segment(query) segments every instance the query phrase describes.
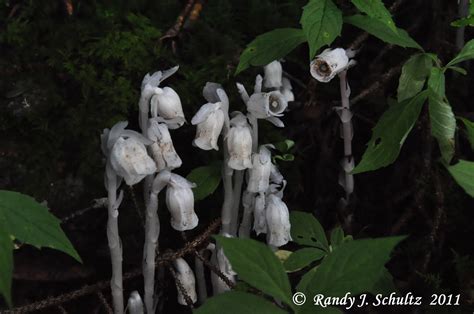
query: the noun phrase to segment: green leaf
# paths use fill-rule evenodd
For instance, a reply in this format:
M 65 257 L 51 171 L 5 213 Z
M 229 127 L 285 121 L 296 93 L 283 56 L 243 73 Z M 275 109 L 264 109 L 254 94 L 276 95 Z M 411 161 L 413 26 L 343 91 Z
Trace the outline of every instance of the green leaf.
M 331 235 L 330 237 L 331 241 L 331 245 L 333 249 L 334 249 L 341 244 L 344 240 L 344 232 L 341 227 L 336 227 L 331 231 Z
M 430 73 L 433 63 L 432 59 L 427 54 L 421 53 L 420 54 L 416 54 L 409 58 L 405 64 L 403 65 L 401 75 L 399 79 L 398 92 L 398 102 L 401 102 L 405 100 L 413 97 L 417 94 L 422 90 L 426 80 Z
M 238 291 L 230 291 L 225 293 L 217 295 L 209 299 L 201 306 L 192 312 L 196 314 L 220 314 L 224 312 L 228 314 L 256 313 L 263 314 L 286 314 L 287 312 L 279 308 L 265 299 L 252 294 Z
M 8 306 L 11 307 L 11 288 L 13 265 L 13 248 L 12 241 L 9 236 L 7 232 L 2 228 L 0 228 L 0 295 L 3 295 L 4 299 L 5 299 Z
M 388 43 L 396 45 L 407 48 L 408 47 L 423 50 L 421 46 L 417 42 L 411 38 L 405 30 L 397 28 L 397 32 L 394 32 L 379 21 L 369 16 L 359 15 L 352 15 L 354 16 L 345 17 L 344 21 L 357 27 Z
M 447 169 L 455 180 L 465 191 L 468 194 L 472 197 L 474 197 L 474 162 L 461 160 L 456 164 L 451 166 L 447 166 L 446 165 Z
M 293 241 L 301 245 L 305 245 L 314 247 L 322 249 L 328 252 L 329 250 L 328 242 L 323 228 L 316 218 L 312 214 L 299 211 L 292 211 L 290 214 L 291 230 L 291 234 Z
M 389 11 L 386 8 L 381 0 L 351 0 L 354 5 L 362 12 L 366 13 L 369 16 L 377 20 L 388 27 L 393 32 L 397 33 L 397 29 Z
M 196 188 L 193 189 L 194 199 L 197 201 L 204 199 L 208 196 L 212 194 L 218 187 L 221 180 L 221 163 L 215 163 L 208 166 L 199 167 L 192 170 L 190 174 L 187 177 L 188 180 L 196 184 Z
M 38 248 L 47 247 L 59 250 L 71 256 L 81 263 L 81 260 L 78 254 L 60 227 L 60 220 L 53 216 L 46 207 L 40 204 L 29 196 L 19 193 L 10 191 L 0 190 L 0 229 L 5 230 L 8 234 L 22 242 L 32 245 Z
M 430 74 L 428 81 L 428 87 L 441 98 L 445 98 L 445 76 L 443 70 L 439 68 L 435 67 L 431 69 Z
M 297 271 L 307 266 L 311 263 L 321 259 L 328 253 L 318 248 L 303 248 L 292 253 L 284 263 L 285 269 L 289 272 Z
M 287 276 L 282 264 L 272 251 L 265 245 L 257 241 L 250 239 L 242 239 L 228 238 L 221 236 L 214 236 L 219 244 L 223 247 L 226 256 L 229 260 L 234 271 L 236 271 L 240 279 L 244 281 L 267 294 L 272 296 L 282 301 L 291 306 L 294 304 L 291 301 L 291 287 Z
M 373 130 L 371 139 L 367 145 L 368 146 L 360 162 L 353 171 L 354 174 L 371 171 L 390 165 L 396 160 L 407 137 L 414 125 L 421 111 L 421 109 L 428 95 L 426 90 L 416 96 L 401 103 L 397 104 L 392 104 L 382 116 Z
M 474 57 L 474 39 L 471 39 L 471 40 L 467 42 L 463 48 L 456 57 L 449 62 L 446 66 L 447 67 L 457 64 L 466 60 L 473 59 Z
M 301 17 L 300 24 L 302 25 L 303 31 L 306 36 L 310 50 L 310 59 L 312 59 L 320 48 L 325 45 L 330 45 L 334 40 L 337 37 L 341 34 L 342 26 L 342 13 L 336 5 L 330 0 L 310 0 L 307 5 L 303 8 L 303 12 Z
M 306 41 L 306 37 L 301 29 L 291 28 L 280 28 L 260 35 L 250 43 L 247 46 L 240 57 L 240 61 L 235 73 L 235 76 L 250 66 L 262 66 L 279 59 L 285 56 L 300 44 Z
M 460 19 L 456 20 L 451 23 L 451 26 L 457 27 L 470 26 L 474 26 L 474 15 L 470 15 L 470 16 Z
M 276 160 L 289 161 L 293 161 L 294 159 L 294 155 L 292 154 L 284 154 L 282 155 L 277 155 L 273 156 L 273 162 L 275 163 Z
M 465 118 L 459 117 L 458 117 L 464 124 L 466 129 L 466 133 L 472 150 L 474 150 L 474 122 L 471 121 Z
M 286 153 L 287 152 L 294 146 L 295 142 L 291 140 L 287 139 L 285 140 L 274 144 L 275 148 L 282 153 Z
M 316 270 L 311 271 L 304 275 L 296 290 L 304 293 L 307 295 L 313 295 L 317 293 L 332 297 L 342 296 L 349 292 L 354 295 L 366 292 L 373 292 L 385 270 L 384 265 L 389 261 L 391 250 L 405 237 L 389 237 L 385 238 L 355 240 L 343 243 L 323 260 Z M 307 302 L 300 308 L 307 309 L 310 307 L 315 310 L 314 306 L 312 302 Z
M 456 66 L 451 66 L 447 67 L 447 68 L 457 72 L 463 75 L 467 75 L 467 71 L 464 68 Z

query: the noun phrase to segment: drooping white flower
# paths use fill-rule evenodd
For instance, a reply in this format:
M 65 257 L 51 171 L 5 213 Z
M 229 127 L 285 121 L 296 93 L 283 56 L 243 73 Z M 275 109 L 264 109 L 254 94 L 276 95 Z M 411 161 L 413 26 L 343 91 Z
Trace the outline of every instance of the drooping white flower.
M 233 269 L 227 257 L 225 256 L 223 248 L 218 245 L 215 245 L 213 251 L 211 258 L 211 263 L 221 271 L 231 282 L 235 283 L 236 279 L 235 278 L 236 273 Z M 231 289 L 218 275 L 211 271 L 211 280 L 214 294 L 219 294 L 230 290 Z M 224 233 L 223 236 L 230 238 L 230 235 Z
M 355 54 L 350 50 L 347 51 L 342 48 L 331 49 L 326 49 L 313 60 L 310 64 L 310 71 L 312 76 L 316 79 L 321 82 L 328 82 L 333 79 L 336 75 L 345 70 L 356 61 L 350 60 L 348 59 Z
M 130 296 L 128 300 L 128 310 L 130 314 L 142 314 L 144 313 L 144 309 L 142 300 L 138 292 L 137 291 L 133 291 L 130 295 Z
M 254 216 L 254 230 L 257 234 L 258 235 L 261 233 L 267 233 L 268 231 L 266 213 L 266 201 L 265 194 L 262 192 L 257 195 L 255 199 Z
M 170 120 L 177 121 L 179 126 L 185 123 L 185 119 L 182 107 L 181 101 L 178 94 L 170 87 L 165 87 L 159 90 L 151 99 L 151 112 L 153 117 L 157 117 L 158 115 L 166 120 Z
M 291 235 L 290 233 L 291 227 L 288 208 L 281 198 L 273 194 L 268 194 L 266 200 L 266 212 L 267 234 L 267 244 L 277 247 L 283 246 L 291 240 Z
M 176 279 L 178 280 L 187 296 L 189 296 L 193 304 L 197 301 L 197 296 L 195 284 L 195 278 L 194 274 L 192 270 L 186 261 L 182 258 L 177 258 L 173 263 L 174 267 L 176 271 Z M 178 295 L 178 303 L 182 305 L 187 305 L 186 300 L 182 292 L 177 283 L 176 284 Z
M 196 136 L 193 142 L 194 145 L 204 150 L 219 149 L 217 145 L 218 138 L 222 130 L 224 123 L 224 113 L 221 108 L 221 102 L 215 103 L 208 103 L 202 106 L 192 119 L 191 123 L 194 125 L 197 125 L 197 129 Z
M 282 87 L 280 88 L 280 92 L 282 93 L 285 98 L 287 102 L 294 101 L 295 99 L 292 90 L 293 89 L 291 83 L 289 79 L 285 77 L 283 77 L 282 80 Z
M 151 148 L 152 155 L 157 167 L 158 172 L 165 169 L 170 170 L 175 169 L 181 167 L 182 161 L 177 153 L 176 153 L 167 125 L 163 123 L 158 123 L 157 119 L 149 119 L 147 135 L 149 139 L 153 141 Z
M 256 93 L 252 94 L 247 104 L 247 111 L 253 114 L 256 118 L 261 119 L 265 119 L 271 117 L 277 117 L 282 116 L 288 105 L 286 98 L 282 95 L 280 91 L 270 91 L 272 92 Z
M 230 129 L 227 136 L 227 146 L 229 153 L 229 159 L 228 164 L 230 168 L 237 170 L 242 170 L 252 167 L 251 157 L 252 149 L 252 138 L 251 129 L 247 121 L 247 119 L 243 114 L 239 112 L 231 119 L 230 124 Z
M 265 88 L 275 88 L 279 89 L 282 85 L 282 67 L 281 63 L 277 60 L 275 60 L 265 66 L 264 67 L 264 77 L 263 84 Z
M 196 185 L 184 178 L 176 174 L 171 174 L 166 193 L 166 201 L 167 207 L 171 215 L 171 226 L 176 230 L 181 231 L 190 230 L 196 227 L 198 223 L 198 218 L 194 210 L 194 196 L 192 190 Z
M 258 153 L 253 154 L 252 159 L 252 167 L 249 171 L 249 179 L 247 189 L 250 192 L 256 193 L 261 192 L 265 192 L 269 185 L 270 176 L 272 167 L 271 158 L 271 153 L 269 149 L 265 145 L 261 145 Z

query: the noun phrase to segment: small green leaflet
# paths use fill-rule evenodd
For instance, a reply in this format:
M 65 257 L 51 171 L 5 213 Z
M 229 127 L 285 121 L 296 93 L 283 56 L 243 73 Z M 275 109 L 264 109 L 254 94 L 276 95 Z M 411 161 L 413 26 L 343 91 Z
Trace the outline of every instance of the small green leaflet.
M 293 272 L 301 269 L 307 266 L 313 262 L 322 259 L 328 253 L 318 248 L 302 248 L 290 254 L 290 256 L 285 260 L 284 265 L 285 269 L 289 272 Z
M 290 214 L 291 230 L 291 234 L 293 241 L 301 245 L 311 246 L 325 250 L 327 253 L 329 249 L 328 241 L 323 228 L 316 218 L 312 214 L 299 211 L 292 211 Z
M 373 130 L 371 139 L 367 145 L 368 146 L 360 162 L 353 171 L 353 174 L 376 170 L 389 165 L 393 163 L 399 155 L 401 148 L 419 116 L 422 107 L 428 96 L 428 91 L 423 91 L 416 96 L 401 103 L 390 105 L 388 109 L 382 116 Z
M 465 118 L 459 117 L 458 117 L 464 124 L 465 125 L 467 137 L 470 144 L 472 150 L 474 150 L 474 122 L 471 121 Z
M 306 41 L 306 37 L 301 29 L 291 28 L 279 28 L 258 36 L 252 42 L 248 44 L 246 48 L 240 56 L 240 61 L 235 73 L 236 75 L 251 66 L 262 66 L 279 59 L 285 56 L 300 44 Z
M 312 59 L 320 48 L 325 45 L 330 45 L 334 40 L 334 39 L 340 35 L 342 28 L 342 13 L 336 5 L 330 0 L 310 0 L 306 6 L 304 7 L 300 22 L 309 45 L 310 53 L 310 59 Z
M 0 228 L 0 295 L 3 295 L 6 301 L 7 305 L 11 307 L 11 288 L 13 265 L 13 246 L 12 241 L 10 237 L 6 231 L 2 228 Z
M 397 28 L 397 32 L 394 32 L 380 21 L 369 16 L 361 15 L 352 15 L 354 16 L 344 17 L 344 21 L 357 27 L 388 43 L 396 45 L 407 48 L 415 48 L 420 50 L 424 50 L 417 42 L 411 38 L 405 30 Z
M 266 299 L 249 293 L 238 291 L 230 291 L 225 293 L 217 295 L 209 299 L 200 307 L 192 312 L 196 314 L 220 314 L 224 312 L 228 314 L 256 313 L 261 314 L 286 314 L 287 312 L 279 308 Z
M 219 163 L 214 163 L 208 166 L 199 167 L 194 169 L 187 177 L 188 180 L 196 184 L 196 188 L 193 189 L 194 199 L 197 201 L 204 199 L 208 196 L 212 194 L 218 187 L 221 180 L 221 169 L 222 165 L 219 161 Z
M 474 39 L 471 39 L 471 40 L 467 42 L 463 48 L 456 57 L 447 64 L 446 67 L 450 67 L 451 66 L 467 60 L 472 59 L 474 58 Z
M 395 33 L 397 33 L 397 29 L 389 11 L 386 8 L 381 0 L 351 0 L 354 5 L 362 12 L 375 19 L 379 21 L 390 29 Z
M 397 99 L 399 103 L 405 100 L 413 97 L 420 92 L 423 88 L 425 84 L 426 80 L 430 74 L 431 69 L 433 65 L 433 61 L 431 57 L 424 53 L 419 53 L 421 54 L 416 54 L 410 57 L 404 65 L 403 65 L 401 74 L 399 80 L 398 91 L 398 95 Z
M 450 166 L 445 166 L 455 180 L 465 191 L 468 194 L 472 197 L 474 197 L 474 162 L 470 161 L 460 160 L 457 164 Z
M 454 21 L 451 24 L 451 26 L 459 27 L 466 26 L 474 26 L 474 1 L 472 0 L 470 0 L 469 3 L 469 12 L 468 16 Z

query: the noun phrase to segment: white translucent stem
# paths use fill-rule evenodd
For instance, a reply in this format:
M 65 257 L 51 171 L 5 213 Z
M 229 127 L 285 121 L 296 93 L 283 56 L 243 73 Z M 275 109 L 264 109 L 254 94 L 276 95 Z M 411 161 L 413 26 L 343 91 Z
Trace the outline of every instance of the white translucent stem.
M 242 219 L 239 230 L 239 237 L 242 238 L 249 238 L 250 236 L 251 225 L 253 209 L 252 206 L 250 206 L 244 208 Z
M 230 126 L 229 111 L 229 105 L 227 96 L 223 90 L 217 90 L 217 93 L 223 104 L 224 117 L 223 140 L 224 151 L 223 156 L 224 157 L 222 169 L 222 178 L 224 189 L 224 199 L 221 212 L 221 221 L 222 225 L 221 230 L 221 234 L 230 234 L 232 216 L 233 198 L 232 178 L 233 174 L 233 170 L 228 166 L 229 154 L 227 143 L 227 137 L 229 130 Z
M 154 289 L 155 267 L 155 257 L 158 241 L 160 229 L 159 220 L 157 213 L 158 207 L 158 194 L 152 192 L 150 195 L 146 210 L 145 233 L 145 240 L 143 258 L 144 261 L 143 266 L 144 288 L 144 300 L 147 313 L 155 313 Z
M 203 304 L 207 298 L 207 293 L 206 282 L 205 278 L 204 265 L 202 261 L 199 257 L 195 256 L 195 272 L 197 284 L 198 300 L 199 304 Z M 203 256 L 203 250 L 202 250 L 200 251 L 199 252 L 200 256 Z
M 232 212 L 230 232 L 231 235 L 236 236 L 237 232 L 238 224 L 238 220 L 240 205 L 240 201 L 242 193 L 242 188 L 245 170 L 235 170 L 234 174 L 233 201 Z

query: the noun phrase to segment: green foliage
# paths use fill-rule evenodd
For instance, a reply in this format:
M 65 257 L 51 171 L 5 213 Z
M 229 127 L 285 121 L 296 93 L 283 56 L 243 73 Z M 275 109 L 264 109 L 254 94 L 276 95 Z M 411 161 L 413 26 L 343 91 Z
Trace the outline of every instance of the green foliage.
M 254 287 L 275 298 L 282 301 L 291 306 L 291 287 L 287 276 L 281 263 L 273 252 L 264 244 L 251 239 L 240 239 L 228 238 L 221 236 L 215 236 L 218 242 L 223 248 L 226 256 L 229 260 L 234 271 L 236 271 L 241 279 Z
M 321 249 L 327 252 L 329 251 L 328 241 L 326 237 L 325 232 L 323 228 L 319 222 L 309 213 L 302 212 L 298 211 L 292 211 L 290 214 L 291 230 L 291 234 L 293 241 L 301 245 L 309 246 Z
M 11 252 L 13 247 L 11 242 L 15 240 L 32 245 L 38 248 L 47 247 L 62 251 L 76 259 L 77 261 L 81 261 L 80 257 L 60 227 L 60 221 L 50 213 L 47 208 L 36 202 L 33 198 L 16 192 L 0 190 L 0 257 L 0 293 L 2 293 L 10 305 L 10 292 L 12 263 Z
M 465 160 L 461 160 L 454 165 L 450 166 L 445 166 L 455 180 L 465 191 L 468 194 L 472 197 L 474 197 L 474 162 Z
M 471 121 L 465 118 L 460 117 L 457 119 L 460 119 L 463 123 L 465 126 L 467 137 L 470 144 L 472 150 L 474 150 L 474 122 Z
M 306 6 L 304 7 L 300 22 L 309 45 L 310 52 L 308 57 L 313 58 L 318 50 L 323 46 L 331 44 L 334 40 L 334 39 L 340 35 L 342 28 L 342 13 L 336 5 L 330 0 L 310 0 Z
M 427 79 L 431 72 L 431 69 L 433 65 L 433 60 L 429 55 L 424 53 L 419 53 L 421 54 L 416 54 L 410 57 L 404 65 L 403 65 L 401 74 L 399 79 L 399 83 L 397 93 L 397 98 L 399 103 L 405 100 L 413 97 L 420 92 L 423 88 Z
M 331 232 L 330 238 L 331 244 L 332 249 L 334 249 L 341 244 L 344 240 L 344 232 L 341 227 L 335 227 Z
M 373 130 L 371 139 L 367 145 L 368 147 L 364 153 L 360 162 L 353 171 L 354 174 L 375 170 L 389 165 L 395 161 L 399 154 L 404 142 L 414 125 L 421 111 L 423 105 L 428 96 L 428 91 L 423 91 L 414 97 L 397 104 L 392 104 L 382 116 Z
M 385 7 L 381 0 L 351 0 L 354 5 L 362 12 L 367 14 L 368 16 L 377 20 L 389 28 L 392 32 L 397 33 L 397 29 L 389 11 Z
M 247 293 L 239 291 L 231 291 L 213 297 L 208 300 L 199 308 L 192 312 L 196 314 L 213 314 L 225 312 L 231 314 L 253 313 L 264 314 L 283 314 L 287 312 L 277 307 L 270 302 L 260 297 Z
M 281 28 L 259 35 L 257 38 L 247 45 L 240 58 L 240 61 L 235 73 L 236 75 L 246 69 L 251 65 L 256 66 L 266 65 L 272 61 L 280 59 L 290 52 L 296 47 L 305 41 L 305 38 L 302 30 L 294 28 Z
M 451 60 L 446 66 L 447 67 L 452 66 L 464 61 L 474 58 L 474 39 L 471 39 L 471 40 L 467 42 L 463 48 L 456 57 Z
M 221 169 L 222 165 L 219 161 L 208 166 L 199 167 L 194 169 L 187 177 L 188 180 L 196 184 L 196 188 L 193 189 L 194 199 L 197 201 L 204 199 L 208 196 L 212 194 L 218 187 L 221 180 Z
M 289 272 L 297 271 L 309 265 L 313 262 L 320 260 L 328 254 L 324 251 L 318 248 L 302 248 L 290 254 L 290 256 L 285 260 L 284 265 L 285 269 Z
M 457 27 L 470 26 L 474 26 L 474 1 L 472 0 L 470 0 L 469 3 L 469 12 L 468 16 L 454 21 L 450 24 L 453 26 Z
M 398 28 L 396 32 L 392 30 L 383 23 L 376 19 L 369 16 L 359 15 L 352 15 L 354 16 L 345 17 L 344 22 L 351 24 L 390 44 L 392 44 L 407 48 L 415 48 L 420 50 L 424 50 L 417 42 L 411 38 L 405 30 Z

